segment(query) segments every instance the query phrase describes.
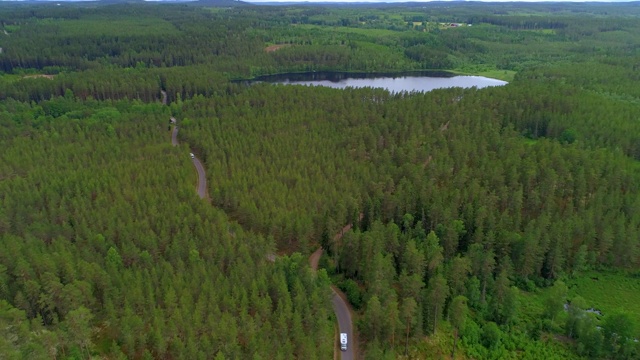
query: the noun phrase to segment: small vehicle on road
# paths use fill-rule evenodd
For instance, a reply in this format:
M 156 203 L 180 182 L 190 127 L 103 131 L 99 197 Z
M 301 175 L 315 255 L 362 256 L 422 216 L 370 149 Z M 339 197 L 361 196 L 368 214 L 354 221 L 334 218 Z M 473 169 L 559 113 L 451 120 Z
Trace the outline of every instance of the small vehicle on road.
M 192 153 L 190 153 L 190 157 L 193 159 L 195 159 L 195 155 Z
M 345 333 L 340 333 L 340 347 L 342 351 L 346 351 L 347 349 L 347 334 Z

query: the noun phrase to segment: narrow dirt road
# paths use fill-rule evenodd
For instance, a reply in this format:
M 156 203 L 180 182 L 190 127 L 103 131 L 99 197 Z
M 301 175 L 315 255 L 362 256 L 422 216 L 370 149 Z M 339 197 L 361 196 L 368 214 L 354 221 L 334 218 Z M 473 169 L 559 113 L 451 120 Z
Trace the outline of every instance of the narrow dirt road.
M 356 341 L 353 335 L 353 326 L 350 309 L 346 301 L 341 295 L 340 290 L 332 286 L 332 303 L 339 325 L 340 333 L 346 333 L 348 338 L 348 347 L 346 351 L 341 351 L 341 360 L 354 360 L 356 351 L 354 350 Z M 193 162 L 198 174 L 198 180 L 197 193 L 202 200 L 207 197 L 207 187 L 205 170 L 200 160 L 194 157 Z M 323 251 L 322 248 L 320 248 L 309 257 L 310 265 L 314 271 L 317 271 L 318 263 Z M 179 127 L 175 125 L 172 132 L 171 142 L 173 146 L 179 145 L 177 137 Z M 335 235 L 335 239 L 340 239 L 346 231 L 350 230 L 353 225 L 349 224 L 344 227 L 341 232 Z M 276 259 L 276 254 L 267 254 L 267 259 L 273 263 Z M 163 100 L 163 104 L 166 104 L 166 93 L 162 90 Z M 177 123 L 176 119 L 172 117 L 172 123 Z M 360 220 L 364 216 L 361 213 Z M 340 348 L 339 343 L 337 348 Z
M 198 173 L 198 183 L 197 192 L 200 198 L 202 199 L 206 198 L 207 194 L 207 187 L 206 176 L 204 168 L 202 164 L 198 158 L 193 158 L 193 162 L 196 169 Z
M 207 197 L 207 185 L 205 169 L 200 161 L 197 157 L 193 157 L 193 162 L 198 174 L 198 179 L 197 192 L 200 198 L 203 199 Z M 172 134 L 171 141 L 173 146 L 177 146 L 179 143 L 177 138 L 178 132 L 178 128 L 176 124 L 173 129 Z M 171 117 L 172 122 L 175 123 L 177 122 L 175 118 Z M 164 97 L 163 101 L 166 100 L 166 94 L 162 91 Z
M 176 126 L 175 125 L 172 132 L 172 136 L 171 141 L 173 146 L 178 146 L 179 142 L 178 144 L 177 134 L 178 136 L 178 127 Z
M 311 268 L 315 271 L 317 271 L 318 267 L 319 260 L 323 252 L 323 250 L 322 248 L 318 248 L 309 258 L 309 260 Z

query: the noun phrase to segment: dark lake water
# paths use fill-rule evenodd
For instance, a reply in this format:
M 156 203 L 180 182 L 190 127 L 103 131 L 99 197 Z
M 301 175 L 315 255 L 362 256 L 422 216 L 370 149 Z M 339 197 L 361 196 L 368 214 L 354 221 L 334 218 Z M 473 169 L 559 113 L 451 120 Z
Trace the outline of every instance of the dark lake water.
M 252 82 L 264 82 L 282 84 L 323 86 L 342 89 L 348 87 L 358 88 L 365 87 L 384 88 L 391 92 L 414 91 L 424 92 L 442 88 L 458 87 L 467 88 L 475 87 L 480 88 L 491 86 L 501 86 L 508 83 L 504 81 L 478 76 L 459 76 L 444 72 L 420 72 L 385 74 L 379 73 L 313 72 L 315 73 L 301 73 L 272 75 L 255 78 Z

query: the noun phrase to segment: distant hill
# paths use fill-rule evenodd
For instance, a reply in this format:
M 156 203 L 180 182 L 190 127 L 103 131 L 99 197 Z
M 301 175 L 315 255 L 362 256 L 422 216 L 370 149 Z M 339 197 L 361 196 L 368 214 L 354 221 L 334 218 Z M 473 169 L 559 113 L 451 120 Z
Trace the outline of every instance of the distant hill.
M 249 6 L 254 5 L 256 4 L 254 4 L 242 1 L 234 0 L 197 0 L 190 3 L 204 6 L 223 7 Z
M 129 4 L 187 4 L 199 6 L 216 7 L 233 7 L 255 5 L 247 2 L 235 0 L 153 0 L 149 1 L 141 0 L 88 0 L 86 1 L 80 0 L 8 0 L 0 0 L 0 5 L 7 5 L 11 6 L 20 5 L 32 5 L 36 4 L 47 5 L 55 5 L 59 4 L 72 5 L 78 5 L 82 6 L 89 5 L 97 6 L 102 5 Z

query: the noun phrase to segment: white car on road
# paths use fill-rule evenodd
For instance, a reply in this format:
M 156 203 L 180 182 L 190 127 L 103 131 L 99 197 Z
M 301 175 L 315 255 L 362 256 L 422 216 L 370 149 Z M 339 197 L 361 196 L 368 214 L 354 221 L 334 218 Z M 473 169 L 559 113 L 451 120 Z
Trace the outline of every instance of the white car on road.
M 340 333 L 340 347 L 342 351 L 346 351 L 347 349 L 347 334 L 345 333 Z

